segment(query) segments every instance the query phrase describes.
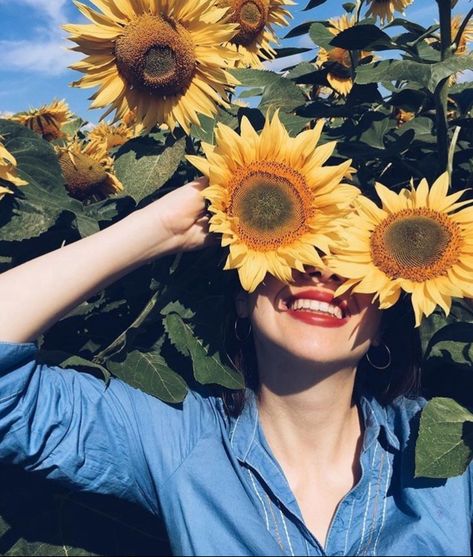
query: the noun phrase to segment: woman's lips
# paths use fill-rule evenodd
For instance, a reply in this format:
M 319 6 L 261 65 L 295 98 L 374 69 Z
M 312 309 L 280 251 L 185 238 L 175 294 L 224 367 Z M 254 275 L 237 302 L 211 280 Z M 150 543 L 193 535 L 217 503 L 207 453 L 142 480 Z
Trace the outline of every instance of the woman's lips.
M 308 289 L 296 293 L 285 300 L 285 311 L 290 317 L 311 325 L 331 328 L 342 327 L 347 323 L 350 317 L 347 300 L 341 300 L 334 302 L 334 295 L 333 291 L 317 289 Z M 343 314 L 343 318 L 336 317 L 335 315 L 315 310 L 303 309 L 290 309 L 296 299 L 303 299 L 316 300 L 321 302 L 334 303 L 342 310 Z
M 328 314 L 324 314 L 312 311 L 296 310 L 292 310 L 288 309 L 286 313 L 292 318 L 296 319 L 310 325 L 316 326 L 320 326 L 330 328 L 335 328 L 344 326 L 348 321 L 349 317 L 348 316 L 341 319 L 334 316 Z

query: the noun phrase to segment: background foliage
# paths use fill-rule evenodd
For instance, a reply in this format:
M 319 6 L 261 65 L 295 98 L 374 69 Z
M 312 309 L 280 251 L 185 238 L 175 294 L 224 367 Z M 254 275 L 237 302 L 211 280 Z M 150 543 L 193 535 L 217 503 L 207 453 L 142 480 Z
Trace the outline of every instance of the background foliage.
M 69 196 L 53 145 L 26 128 L 9 120 L 0 120 L 0 133 L 8 150 L 17 158 L 19 175 L 30 183 L 0 202 L 0 272 L 99 231 L 196 176 L 184 159 L 185 153 L 198 153 L 201 139 L 211 143 L 216 120 L 237 129 L 242 116 L 247 115 L 257 129 L 261 129 L 266 112 L 281 109 L 281 118 L 293 136 L 322 117 L 328 122 L 321 142 L 338 140 L 334 163 L 353 158 L 354 183 L 371 197 L 375 181 L 381 181 L 395 191 L 426 176 L 431 184 L 448 166 L 452 173 L 452 192 L 473 186 L 473 83 L 450 78 L 473 66 L 473 55 L 458 56 L 442 47 L 438 24 L 429 21 L 426 27 L 399 17 L 384 27 L 354 11 L 359 23 L 335 37 L 328 30 L 327 21 L 317 21 L 317 8 L 324 0 L 311 1 L 307 7 L 309 21 L 290 30 L 288 37 L 309 36 L 313 43 L 313 48 L 280 48 L 279 58 L 307 51 L 312 59 L 279 72 L 250 69 L 233 70 L 242 86 L 230 109 L 221 109 L 215 120 L 203 116 L 201 128 L 194 127 L 190 138 L 158 131 L 129 141 L 113 152 L 115 172 L 124 185 L 124 192 L 100 201 L 79 202 Z M 224 256 L 219 249 L 164 259 L 137 270 L 74 309 L 39 340 L 40 358 L 48 363 L 92 373 L 108 381 L 111 374 L 171 404 L 183 400 L 189 387 L 240 388 L 244 383 L 225 355 L 224 300 L 228 290 L 228 277 L 221 270 Z M 142 511 L 108 499 L 67 493 L 15 470 L 0 469 L 0 554 L 15 555 L 166 554 L 165 534 L 157 531 L 156 521 Z M 472 387 L 473 311 L 459 300 L 448 319 L 437 310 L 422 326 L 424 395 L 431 399 L 423 413 L 417 450 L 417 474 L 440 478 L 462 473 L 472 458 L 473 440 Z M 353 64 L 349 74 L 355 84 L 346 98 L 328 88 L 327 73 L 338 70 L 335 65 L 315 66 L 318 49 L 336 46 L 351 51 Z M 79 137 L 86 136 L 85 121 L 73 124 Z M 356 52 L 370 51 L 372 55 L 357 66 Z M 355 5 L 347 2 L 343 10 L 353 12 Z

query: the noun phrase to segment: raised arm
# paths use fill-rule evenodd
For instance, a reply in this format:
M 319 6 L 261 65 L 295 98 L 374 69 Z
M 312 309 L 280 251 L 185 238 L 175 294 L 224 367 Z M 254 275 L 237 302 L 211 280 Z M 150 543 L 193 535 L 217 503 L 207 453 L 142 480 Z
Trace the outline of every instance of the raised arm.
M 33 260 L 0 275 L 0 341 L 27 342 L 35 339 L 74 307 L 95 293 L 134 269 L 156 258 L 175 252 L 201 248 L 209 241 L 204 201 L 200 192 L 206 183 L 201 180 L 185 185 L 101 232 Z
M 206 427 L 211 414 L 205 400 L 190 394 L 179 408 L 168 405 L 115 379 L 108 385 L 90 375 L 38 364 L 33 340 L 71 308 L 98 290 L 140 265 L 165 254 L 202 247 L 209 241 L 203 199 L 200 192 L 204 184 L 199 181 L 182 187 L 104 231 L 31 261 L 0 276 L 0 462 L 18 465 L 82 490 L 116 495 L 139 503 L 157 513 L 157 486 L 177 468 Z

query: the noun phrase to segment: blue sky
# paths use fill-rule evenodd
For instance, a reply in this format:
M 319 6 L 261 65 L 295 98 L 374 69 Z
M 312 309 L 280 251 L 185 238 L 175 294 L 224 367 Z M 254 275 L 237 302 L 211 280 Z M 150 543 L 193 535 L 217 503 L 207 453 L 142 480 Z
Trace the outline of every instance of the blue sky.
M 70 88 L 68 84 L 80 76 L 66 67 L 81 56 L 67 50 L 68 42 L 60 28 L 62 23 L 83 21 L 82 17 L 74 6 L 71 0 L 0 0 L 0 17 L 2 33 L 0 37 L 0 50 L 2 54 L 2 62 L 0 66 L 0 114 L 15 112 L 50 102 L 54 98 L 66 98 L 72 110 L 86 120 L 97 122 L 101 111 L 88 111 L 90 90 Z M 302 11 L 308 0 L 298 1 L 292 10 L 295 17 L 294 24 L 310 19 L 325 19 L 341 14 L 344 0 L 330 0 L 323 5 L 308 12 Z M 437 13 L 435 0 L 414 0 L 407 13 L 408 17 L 418 21 L 425 25 L 435 21 Z M 465 13 L 471 6 L 468 0 L 460 0 L 454 12 Z

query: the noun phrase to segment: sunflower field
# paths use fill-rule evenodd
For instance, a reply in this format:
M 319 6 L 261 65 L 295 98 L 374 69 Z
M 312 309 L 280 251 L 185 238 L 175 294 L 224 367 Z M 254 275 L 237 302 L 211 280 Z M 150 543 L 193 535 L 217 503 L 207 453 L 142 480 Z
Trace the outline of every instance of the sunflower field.
M 319 253 L 326 253 L 332 267 L 347 279 L 345 288 L 378 295 L 381 307 L 388 308 L 402 296 L 410 297 L 423 348 L 422 389 L 429 402 L 421 416 L 416 448 L 416 475 L 437 481 L 463 473 L 473 457 L 473 303 L 473 241 L 473 53 L 473 9 L 462 14 L 458 0 L 436 0 L 423 24 L 408 18 L 417 0 L 359 0 L 345 3 L 329 1 L 335 17 L 321 20 L 317 13 L 328 0 L 311 0 L 303 7 L 290 0 L 93 0 L 75 3 L 84 22 L 64 26 L 73 50 L 81 54 L 73 87 L 92 89 L 91 108 L 99 109 L 100 122 L 92 125 L 71 112 L 65 100 L 50 99 L 52 103 L 0 119 L 0 272 L 95 233 L 195 178 L 206 175 L 211 185 L 204 191 L 211 216 L 211 231 L 222 241 L 207 250 L 170 256 L 138 269 L 71 311 L 38 340 L 42 362 L 99 376 L 106 383 L 112 375 L 170 404 L 180 404 L 189 389 L 241 389 L 245 382 L 228 357 L 227 295 L 236 270 L 245 290 L 254 290 L 268 272 L 289 281 L 291 269 L 321 262 Z M 0 468 L 0 555 L 168 555 L 165 531 L 158 531 L 154 517 L 119 501 L 66 491 L 15 469 Z M 360 191 L 364 199 L 343 226 L 346 243 L 331 251 L 328 240 L 335 237 L 334 216 L 350 212 Z M 293 9 L 303 12 L 305 21 L 292 24 Z

